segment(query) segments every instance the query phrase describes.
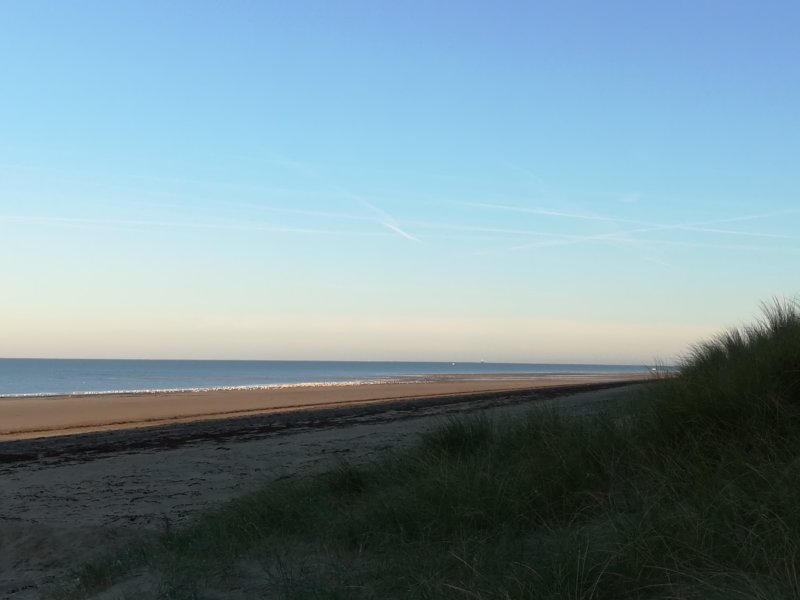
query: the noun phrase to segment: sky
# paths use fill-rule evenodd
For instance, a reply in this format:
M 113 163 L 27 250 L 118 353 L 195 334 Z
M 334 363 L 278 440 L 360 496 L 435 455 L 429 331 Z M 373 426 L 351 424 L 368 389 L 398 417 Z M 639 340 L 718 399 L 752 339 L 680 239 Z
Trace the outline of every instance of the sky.
M 120 2 L 4 0 L 0 13 L 0 357 L 409 360 L 619 363 L 671 362 L 698 341 L 757 316 L 761 301 L 797 295 L 800 251 L 800 68 L 799 3 L 792 1 L 419 1 Z

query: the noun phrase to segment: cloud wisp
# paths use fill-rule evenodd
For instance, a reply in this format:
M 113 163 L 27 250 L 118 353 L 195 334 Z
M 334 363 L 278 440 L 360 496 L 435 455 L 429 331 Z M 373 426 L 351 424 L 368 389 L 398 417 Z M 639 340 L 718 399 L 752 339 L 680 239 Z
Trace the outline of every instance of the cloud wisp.
M 467 206 L 486 209 L 531 214 L 570 219 L 608 222 L 615 223 L 642 224 L 636 221 L 630 221 L 609 217 L 587 213 L 571 213 L 539 208 L 518 207 L 507 205 L 488 203 L 471 202 L 465 203 Z
M 390 214 L 362 196 L 343 186 L 331 181 L 320 173 L 319 169 L 308 163 L 285 157 L 271 151 L 266 161 L 277 166 L 295 171 L 306 177 L 314 180 L 336 193 L 357 203 L 364 208 L 371 214 L 370 220 L 374 221 L 395 234 L 407 240 L 419 243 L 419 239 L 404 229 L 396 219 Z
M 419 239 L 406 231 L 397 223 L 396 219 L 386 212 L 365 199 L 359 199 L 363 206 L 364 206 L 375 215 L 375 220 L 383 226 L 393 232 L 405 239 L 415 242 L 420 243 Z
M 379 232 L 346 230 L 322 229 L 295 227 L 248 222 L 198 222 L 161 220 L 109 219 L 85 217 L 46 217 L 26 215 L 0 215 L 0 223 L 24 225 L 73 228 L 78 227 L 103 228 L 121 227 L 128 228 L 166 228 L 243 231 L 330 236 L 377 237 L 388 235 Z
M 656 240 L 629 237 L 634 235 L 668 231 L 679 231 L 691 233 L 702 233 L 771 239 L 800 240 L 800 237 L 775 233 L 755 232 L 718 228 L 713 226 L 730 223 L 756 220 L 778 216 L 800 214 L 800 210 L 791 209 L 766 213 L 758 213 L 705 221 L 670 224 L 662 224 L 615 218 L 599 215 L 560 212 L 545 209 L 521 207 L 484 203 L 467 203 L 471 207 L 527 213 L 560 218 L 607 222 L 617 225 L 621 224 L 632 225 L 637 227 L 613 232 L 584 235 L 561 234 L 563 238 L 516 245 L 504 250 L 513 251 L 552 246 L 578 244 L 599 241 L 644 244 L 656 242 Z M 675 246 L 692 246 L 692 242 L 677 241 L 669 244 Z M 733 248 L 738 246 L 710 244 L 705 247 L 716 247 Z

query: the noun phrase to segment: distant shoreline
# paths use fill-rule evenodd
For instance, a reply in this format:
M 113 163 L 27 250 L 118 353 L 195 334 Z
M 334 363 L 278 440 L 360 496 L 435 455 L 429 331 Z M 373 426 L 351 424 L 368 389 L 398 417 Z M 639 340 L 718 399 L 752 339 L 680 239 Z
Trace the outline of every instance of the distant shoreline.
M 220 361 L 186 360 L 81 359 L 0 359 L 0 399 L 71 395 L 216 391 L 272 388 L 286 386 L 338 385 L 424 381 L 442 376 L 449 377 L 495 376 L 499 374 L 532 377 L 581 374 L 588 375 L 604 375 L 616 373 L 643 373 L 649 370 L 643 365 L 501 363 L 469 362 L 307 361 Z
M 254 391 L 267 391 L 297 388 L 330 388 L 369 385 L 410 384 L 420 384 L 459 381 L 506 381 L 510 380 L 533 381 L 544 379 L 560 378 L 582 380 L 633 375 L 629 372 L 621 373 L 608 373 L 604 372 L 590 373 L 555 372 L 549 373 L 510 373 L 450 374 L 390 377 L 371 379 L 362 379 L 347 381 L 316 381 L 289 383 L 173 388 L 102 390 L 98 391 L 55 392 L 0 394 L 0 402 L 7 399 L 42 398 L 74 398 L 104 396 L 140 396 L 185 393 L 235 392 Z
M 10 397 L 0 398 L 0 441 L 20 440 L 149 427 L 271 414 L 277 412 L 302 411 L 367 404 L 531 390 L 562 386 L 648 380 L 647 374 L 610 373 L 601 375 L 582 374 L 552 375 L 489 374 L 436 376 L 401 383 L 396 381 L 364 384 L 340 383 L 333 385 L 292 385 L 288 386 L 192 391 Z

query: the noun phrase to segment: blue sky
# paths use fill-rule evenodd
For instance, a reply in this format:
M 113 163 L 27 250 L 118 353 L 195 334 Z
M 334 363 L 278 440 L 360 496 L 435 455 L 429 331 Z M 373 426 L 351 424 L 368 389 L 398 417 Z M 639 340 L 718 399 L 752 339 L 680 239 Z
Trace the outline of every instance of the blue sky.
M 637 363 L 671 359 L 695 341 L 755 316 L 761 300 L 798 294 L 800 107 L 800 6 L 794 2 L 675 1 L 671 2 L 49 2 L 7 1 L 0 6 L 0 108 L 0 267 L 3 271 L 0 356 L 71 357 L 452 360 Z

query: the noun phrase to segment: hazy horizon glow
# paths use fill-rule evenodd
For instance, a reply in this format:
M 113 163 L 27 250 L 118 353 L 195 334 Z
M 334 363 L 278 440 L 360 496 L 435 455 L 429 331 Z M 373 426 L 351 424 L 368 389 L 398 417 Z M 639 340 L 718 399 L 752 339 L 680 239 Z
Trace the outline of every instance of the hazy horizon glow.
M 6 27 L 0 43 L 5 62 L 0 130 L 0 263 L 2 274 L 0 357 L 173 358 L 634 363 L 669 362 L 695 342 L 757 316 L 760 301 L 799 293 L 800 223 L 796 158 L 800 153 L 798 4 L 786 1 L 764 4 L 714 1 L 665 3 L 411 2 L 396 6 L 345 0 L 286 3 L 142 2 L 127 4 L 10 1 L 0 9 Z

